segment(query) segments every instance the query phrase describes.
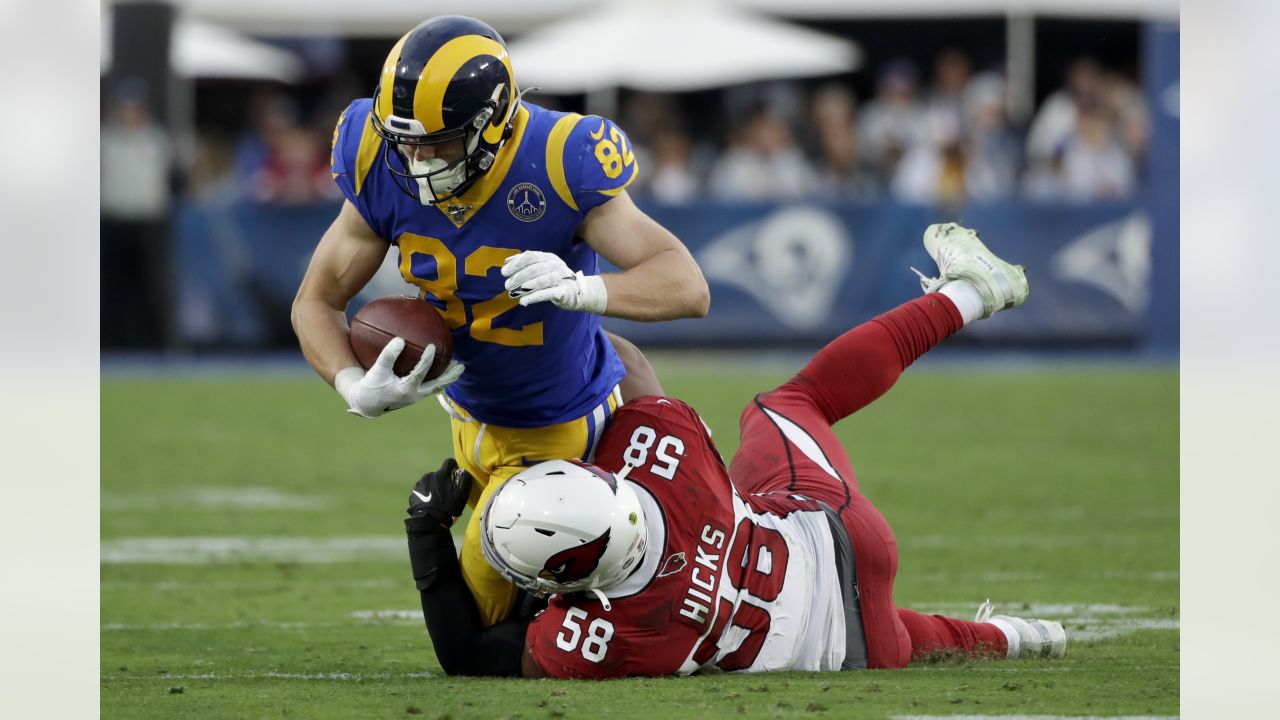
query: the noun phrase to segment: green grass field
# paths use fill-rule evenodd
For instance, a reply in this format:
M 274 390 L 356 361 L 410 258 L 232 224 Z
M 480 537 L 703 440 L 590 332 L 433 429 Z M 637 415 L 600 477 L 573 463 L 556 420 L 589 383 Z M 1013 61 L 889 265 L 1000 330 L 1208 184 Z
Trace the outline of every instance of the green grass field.
M 896 596 L 900 606 L 967 616 L 988 596 L 1001 612 L 1063 619 L 1071 638 L 1067 659 L 1053 662 L 942 659 L 905 670 L 822 674 L 729 675 L 609 682 L 479 680 L 443 677 L 423 627 L 404 549 L 401 519 L 409 488 L 449 451 L 446 416 L 431 401 L 369 423 L 344 414 L 340 400 L 316 378 L 104 380 L 102 386 L 101 706 L 103 718 L 508 718 L 897 717 L 1006 715 L 1171 716 L 1179 713 L 1178 383 L 1173 369 L 976 370 L 938 365 L 908 373 L 888 396 L 838 427 L 866 494 L 882 509 L 900 538 L 901 564 Z M 737 412 L 751 395 L 784 379 L 786 371 L 665 360 L 656 363 L 668 390 L 699 408 L 727 456 L 735 449 Z

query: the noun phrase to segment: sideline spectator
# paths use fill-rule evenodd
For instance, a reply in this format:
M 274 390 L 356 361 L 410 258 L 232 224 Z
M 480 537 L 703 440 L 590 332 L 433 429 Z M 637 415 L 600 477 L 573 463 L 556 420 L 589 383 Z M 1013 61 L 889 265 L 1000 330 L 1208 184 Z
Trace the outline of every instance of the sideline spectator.
M 640 165 L 640 176 L 630 192 L 638 196 L 649 196 L 662 203 L 671 205 L 687 203 L 698 199 L 701 191 L 692 151 L 692 141 L 681 126 L 682 110 L 675 96 L 663 93 L 638 92 L 629 97 L 625 105 L 623 122 Z
M 909 147 L 897 166 L 892 177 L 891 188 L 895 197 L 912 203 L 956 205 L 962 203 L 967 194 L 965 172 L 965 154 L 961 127 L 954 117 L 946 113 L 935 113 L 927 115 L 924 132 Z
M 291 127 L 271 138 L 264 163 L 253 177 L 251 192 L 254 198 L 263 202 L 300 203 L 323 199 L 336 199 L 339 195 L 331 178 L 328 149 L 316 132 L 308 128 Z
M 219 133 L 206 130 L 195 133 L 192 161 L 186 183 L 187 191 L 192 198 L 202 201 L 219 201 L 224 202 L 238 196 L 240 191 L 235 182 L 233 168 L 233 149 L 228 141 Z
M 964 94 L 964 116 L 966 129 L 966 181 L 968 198 L 979 200 L 992 200 L 1012 195 L 1016 189 L 1021 158 L 1020 142 L 1010 126 L 1006 98 L 1007 88 L 1003 77 L 997 73 L 985 72 L 970 80 Z
M 168 339 L 168 290 L 170 243 L 169 216 L 171 171 L 174 153 L 165 131 L 153 120 L 145 86 L 139 79 L 122 80 L 110 99 L 101 131 L 100 176 L 101 223 L 100 227 L 102 324 L 100 341 L 104 347 L 162 347 Z
M 767 200 L 800 199 L 809 197 L 818 189 L 817 179 L 808 161 L 796 145 L 791 131 L 785 122 L 767 107 L 762 105 L 753 112 L 745 126 L 739 129 L 730 148 L 721 155 L 712 168 L 709 186 L 713 196 L 723 199 L 746 200 Z
M 271 89 L 253 100 L 254 129 L 241 138 L 236 149 L 235 164 L 236 180 L 248 198 L 264 202 L 297 203 L 338 198 L 338 193 L 329 173 L 329 145 L 327 132 L 301 123 L 298 106 L 291 98 Z M 331 122 L 326 115 L 324 122 Z
M 860 143 L 864 155 L 882 179 L 892 178 L 898 163 L 913 143 L 926 131 L 924 111 L 916 96 L 917 88 L 917 75 L 915 67 L 907 60 L 895 60 L 884 66 L 879 75 L 876 95 L 867 105 L 861 116 L 859 125 Z
M 1055 92 L 1046 99 L 1037 113 L 1029 129 L 1027 141 L 1027 156 L 1036 171 L 1056 162 L 1063 147 L 1075 130 L 1077 112 L 1081 104 L 1099 105 L 1103 99 L 1103 76 L 1100 66 L 1093 59 L 1085 57 L 1073 61 L 1068 70 L 1066 87 Z
M 984 73 L 969 79 L 960 97 L 958 114 L 937 104 L 931 106 L 926 116 L 925 133 L 909 148 L 893 178 L 892 189 L 895 196 L 915 203 L 956 205 L 967 200 L 991 200 L 1010 195 L 1016 186 L 1018 159 L 1018 143 L 1009 127 L 1005 106 L 1005 83 L 997 73 Z
M 965 94 L 972 72 L 971 61 L 963 51 L 953 48 L 942 51 L 935 60 L 933 80 L 925 107 L 926 113 L 931 116 L 938 115 L 947 116 L 945 121 L 962 128 L 965 120 Z
M 1084 202 L 1094 200 L 1114 200 L 1126 198 L 1133 193 L 1136 177 L 1134 162 L 1114 135 L 1111 115 L 1106 108 L 1091 103 L 1079 106 L 1073 134 L 1065 143 L 1058 162 L 1051 166 L 1036 170 L 1028 179 L 1028 194 L 1033 197 Z
M 1145 158 L 1149 133 L 1149 118 L 1145 102 L 1141 92 L 1135 86 L 1119 73 L 1104 73 L 1102 91 L 1106 104 L 1116 116 L 1118 136 L 1126 150 L 1135 161 Z
M 685 204 L 698 198 L 700 191 L 698 181 L 692 167 L 692 156 L 690 139 L 684 133 L 674 129 L 659 130 L 653 139 L 651 159 L 648 171 L 649 179 L 647 186 L 649 193 L 659 202 L 670 205 Z
M 874 174 L 863 165 L 858 139 L 856 115 L 856 100 L 846 86 L 835 84 L 829 84 L 817 89 L 811 105 L 811 117 L 819 155 L 818 174 L 824 190 L 835 196 L 865 199 L 877 195 L 878 189 Z
M 280 137 L 298 124 L 298 110 L 294 102 L 276 90 L 262 88 L 255 92 L 248 103 L 252 129 L 240 137 L 235 150 L 234 170 L 237 182 L 246 186 L 266 163 L 272 145 L 278 142 Z

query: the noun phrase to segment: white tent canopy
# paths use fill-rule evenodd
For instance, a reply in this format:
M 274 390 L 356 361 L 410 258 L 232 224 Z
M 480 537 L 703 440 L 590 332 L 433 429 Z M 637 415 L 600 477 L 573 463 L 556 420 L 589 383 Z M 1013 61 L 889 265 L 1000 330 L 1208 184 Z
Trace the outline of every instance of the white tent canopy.
M 428 18 L 436 15 L 463 14 L 483 19 L 505 36 L 516 34 L 576 12 L 585 11 L 599 4 L 599 0 L 471 0 L 463 4 L 432 2 L 420 0 L 171 0 L 182 12 L 247 32 L 279 36 L 294 35 L 320 35 L 398 37 Z
M 1176 20 L 1179 15 L 1179 0 L 785 0 L 730 0 L 737 6 L 777 15 L 798 18 L 859 18 L 989 16 L 1021 15 L 1053 17 Z
M 173 1 L 185 13 L 248 32 L 281 35 L 340 35 L 399 36 L 429 16 L 456 12 L 476 16 L 511 38 L 550 22 L 580 15 L 599 5 L 597 0 L 471 0 L 464 6 L 448 7 L 418 0 L 177 0 Z M 1177 20 L 1180 0 L 724 0 L 725 4 L 777 17 L 810 18 L 937 17 L 1018 15 L 1091 18 L 1119 18 Z M 706 0 L 688 0 L 683 4 L 694 5 Z M 636 4 L 647 4 L 646 0 L 628 0 Z
M 304 67 L 302 61 L 293 53 L 253 39 L 234 30 L 205 21 L 180 17 L 175 23 L 170 54 L 174 72 L 182 77 L 223 78 L 273 80 L 287 83 L 299 80 L 303 75 Z M 111 38 L 110 13 L 103 13 L 100 71 L 104 74 L 111 68 Z
M 535 30 L 509 44 L 519 84 L 524 87 L 538 86 L 551 93 L 587 92 L 616 86 L 658 91 L 678 91 L 717 87 L 755 80 L 811 76 L 845 72 L 857 69 L 861 56 L 855 45 L 842 39 L 714 3 L 681 2 L 677 0 L 653 0 L 643 3 L 615 3 Z

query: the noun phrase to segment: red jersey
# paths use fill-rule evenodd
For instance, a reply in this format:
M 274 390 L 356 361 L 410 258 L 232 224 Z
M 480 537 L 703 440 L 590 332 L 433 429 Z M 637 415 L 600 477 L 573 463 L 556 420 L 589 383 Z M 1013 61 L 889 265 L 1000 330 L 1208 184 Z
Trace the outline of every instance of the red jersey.
M 676 399 L 645 397 L 627 403 L 618 410 L 596 449 L 594 464 L 616 473 L 631 465 L 625 480 L 633 483 L 647 519 L 648 545 L 640 568 L 623 583 L 608 590 L 611 610 L 590 593 L 556 596 L 529 626 L 525 641 L 534 660 L 553 678 L 597 678 L 688 674 L 706 666 L 726 671 L 805 670 L 838 670 L 845 655 L 845 624 L 830 526 L 818 503 L 784 491 L 742 496 L 736 491 L 705 424 L 692 408 Z

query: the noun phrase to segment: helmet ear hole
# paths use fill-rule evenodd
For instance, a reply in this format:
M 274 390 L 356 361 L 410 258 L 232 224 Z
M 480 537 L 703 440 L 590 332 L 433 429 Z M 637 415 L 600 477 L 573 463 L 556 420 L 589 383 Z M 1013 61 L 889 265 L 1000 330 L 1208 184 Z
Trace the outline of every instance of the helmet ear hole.
M 509 93 L 504 86 L 502 91 L 495 111 L 489 122 L 490 127 L 496 128 L 503 125 L 507 116 L 510 103 L 510 98 Z

